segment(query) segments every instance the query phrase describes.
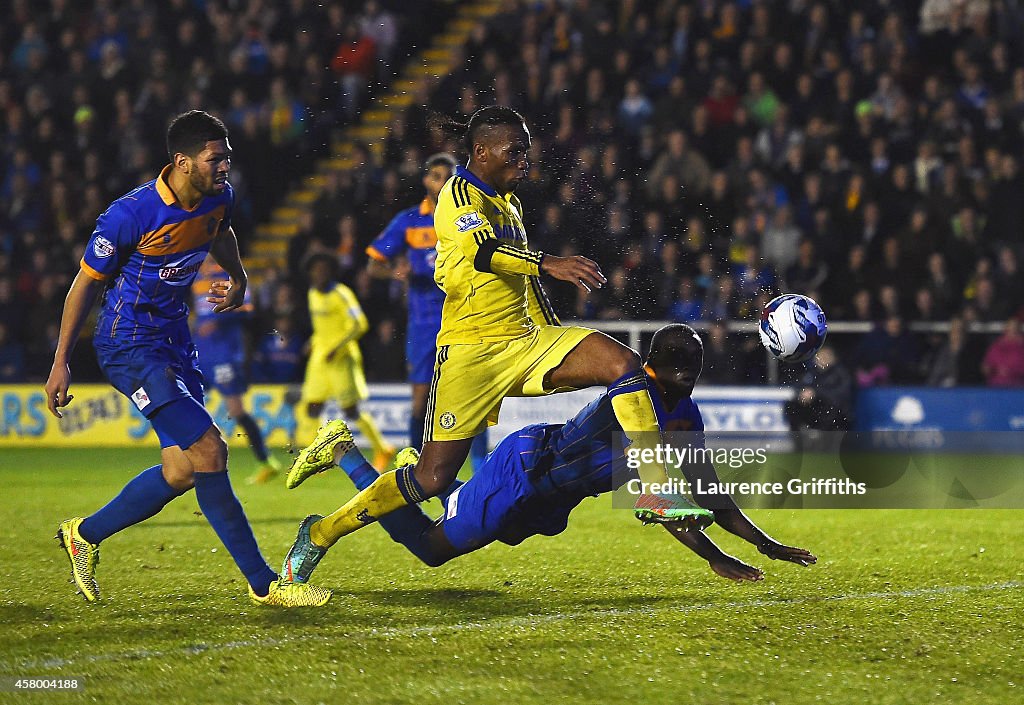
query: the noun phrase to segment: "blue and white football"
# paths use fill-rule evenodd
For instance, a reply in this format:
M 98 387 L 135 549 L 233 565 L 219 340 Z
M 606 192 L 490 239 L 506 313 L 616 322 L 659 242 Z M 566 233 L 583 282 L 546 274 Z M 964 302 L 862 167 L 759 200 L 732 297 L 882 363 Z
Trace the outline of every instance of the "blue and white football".
M 769 301 L 762 310 L 759 328 L 760 337 L 763 345 L 775 358 L 787 363 L 799 363 L 808 360 L 814 356 L 824 343 L 827 333 L 827 324 L 825 314 L 819 305 L 811 298 L 798 294 L 783 294 Z

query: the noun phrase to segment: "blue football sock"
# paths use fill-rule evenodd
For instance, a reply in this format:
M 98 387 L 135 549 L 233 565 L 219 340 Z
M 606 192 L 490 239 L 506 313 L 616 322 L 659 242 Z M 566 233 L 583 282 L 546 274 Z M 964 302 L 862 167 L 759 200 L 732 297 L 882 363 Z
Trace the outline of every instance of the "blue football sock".
M 409 430 L 410 446 L 418 451 L 422 450 L 424 433 L 425 417 L 414 415 L 410 417 Z
M 196 495 L 201 510 L 257 595 L 262 596 L 268 594 L 270 583 L 278 577 L 263 558 L 243 509 L 233 491 L 226 471 L 216 472 L 196 472 L 194 476 Z
M 262 432 L 254 418 L 249 413 L 244 413 L 235 420 L 247 435 L 250 445 L 259 462 L 264 463 L 268 460 L 268 453 Z
M 487 432 L 486 430 L 474 437 L 470 451 L 470 457 L 471 463 L 474 473 L 479 472 L 483 465 L 488 453 L 488 447 Z
M 157 514 L 166 504 L 183 493 L 171 487 L 162 476 L 162 465 L 156 465 L 145 470 L 127 483 L 120 493 L 103 507 L 82 522 L 79 531 L 82 538 L 92 544 L 97 544 L 123 529 L 143 521 Z
M 420 560 L 429 565 L 435 565 L 439 563 L 433 558 L 433 552 L 425 538 L 426 531 L 435 523 L 416 505 L 407 505 L 378 518 L 378 522 L 387 532 L 393 541 L 402 545 Z
M 379 476 L 378 471 L 368 463 L 365 458 L 357 448 L 354 447 L 338 460 L 338 465 L 343 469 L 353 482 L 358 490 L 361 491 L 372 484 Z

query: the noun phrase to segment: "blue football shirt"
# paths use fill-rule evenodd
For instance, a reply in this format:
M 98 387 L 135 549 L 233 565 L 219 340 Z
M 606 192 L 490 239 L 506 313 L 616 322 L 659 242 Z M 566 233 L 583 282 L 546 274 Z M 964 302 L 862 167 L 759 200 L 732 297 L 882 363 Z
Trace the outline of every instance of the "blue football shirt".
M 397 214 L 366 250 L 369 256 L 380 261 L 389 261 L 406 252 L 411 268 L 409 283 L 408 302 L 410 327 L 424 325 L 438 326 L 445 295 L 434 281 L 434 265 L 437 255 L 436 250 L 437 238 L 434 228 L 434 210 L 429 200 L 424 199 L 419 206 L 404 210 Z
M 82 270 L 91 278 L 109 282 L 96 330 L 97 337 L 132 340 L 160 337 L 168 329 L 182 324 L 187 317 L 190 288 L 209 250 L 214 236 L 230 227 L 234 198 L 233 191 L 228 184 L 222 194 L 205 197 L 191 211 L 180 204 L 165 180 L 172 167 L 168 164 L 157 178 L 137 188 L 113 202 L 99 218 L 87 245 L 81 264 Z

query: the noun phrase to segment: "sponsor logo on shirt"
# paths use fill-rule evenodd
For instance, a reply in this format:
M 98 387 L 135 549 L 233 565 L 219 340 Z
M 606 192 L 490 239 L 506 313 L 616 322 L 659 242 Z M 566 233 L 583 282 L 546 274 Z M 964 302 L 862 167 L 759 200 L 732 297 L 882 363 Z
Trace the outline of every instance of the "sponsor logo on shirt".
M 180 286 L 190 283 L 194 276 L 199 270 L 206 256 L 206 252 L 199 252 L 185 257 L 160 268 L 158 274 L 161 281 L 165 283 Z
M 475 229 L 484 225 L 483 217 L 478 213 L 474 211 L 474 212 L 465 213 L 457 218 L 455 222 L 456 227 L 459 232 L 466 232 Z
M 506 239 L 514 241 L 519 241 L 526 242 L 525 231 L 521 230 L 516 224 L 499 224 L 494 227 L 494 233 L 496 238 L 501 239 Z
M 151 402 L 149 397 L 144 388 L 141 387 L 131 394 L 131 399 L 140 411 L 146 408 Z
M 182 267 L 164 267 L 159 270 L 159 278 L 164 281 L 173 282 L 180 281 L 195 273 L 200 269 L 201 263 L 196 263 Z
M 97 258 L 107 258 L 113 255 L 116 250 L 114 244 L 102 236 L 97 236 L 93 242 L 93 251 Z

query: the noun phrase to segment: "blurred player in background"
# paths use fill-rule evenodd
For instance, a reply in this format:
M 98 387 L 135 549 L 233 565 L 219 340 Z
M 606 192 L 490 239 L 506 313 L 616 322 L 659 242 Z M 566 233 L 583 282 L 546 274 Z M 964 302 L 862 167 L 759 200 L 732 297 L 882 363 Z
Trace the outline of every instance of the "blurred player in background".
M 296 441 L 301 445 L 313 440 L 326 400 L 333 399 L 338 402 L 346 418 L 356 423 L 373 448 L 375 466 L 384 469 L 394 456 L 395 449 L 386 442 L 370 414 L 359 409 L 359 403 L 369 397 L 358 340 L 368 331 L 367 319 L 353 291 L 337 281 L 337 260 L 330 254 L 314 254 L 306 263 L 310 283 L 308 303 L 313 332 L 309 344 L 309 355 L 297 415 Z
M 87 317 L 101 291 L 104 295 L 93 339 L 99 363 L 110 382 L 149 420 L 161 443 L 161 463 L 145 470 L 129 482 L 117 497 L 88 517 L 64 520 L 56 534 L 70 561 L 74 580 L 87 602 L 101 596 L 95 574 L 101 541 L 158 513 L 167 503 L 194 487 L 200 509 L 247 580 L 250 598 L 259 605 L 321 606 L 331 598 L 331 591 L 282 582 L 263 558 L 242 507 L 232 489 L 227 471 L 228 447 L 204 405 L 202 378 L 187 322 L 189 289 L 208 253 L 228 272 L 228 281 L 215 282 L 208 299 L 217 315 L 242 307 L 248 282 L 231 224 L 234 194 L 227 180 L 231 164 L 231 150 L 224 122 L 198 109 L 177 116 L 167 129 L 166 142 L 171 163 L 154 179 L 115 201 L 99 218 L 65 302 L 54 360 L 45 388 L 49 411 L 60 419 L 60 408 L 71 403 L 69 358 Z
M 409 430 L 410 446 L 417 449 L 422 448 L 427 399 L 436 356 L 436 340 L 441 324 L 441 317 L 445 294 L 434 280 L 437 238 L 434 228 L 434 213 L 439 193 L 456 168 L 456 160 L 452 155 L 441 152 L 426 159 L 423 181 L 427 197 L 417 206 L 400 212 L 366 250 L 370 258 L 368 267 L 371 275 L 380 278 L 392 277 L 407 281 L 408 323 L 406 333 L 406 356 L 409 381 L 412 386 L 412 410 Z M 474 469 L 480 467 L 487 453 L 487 439 L 485 430 L 474 438 L 470 454 Z M 402 254 L 407 259 L 407 266 L 391 266 Z
M 253 378 L 262 382 L 291 385 L 302 381 L 304 357 L 303 350 L 305 339 L 297 331 L 296 323 L 290 315 L 279 315 L 274 318 L 274 329 L 261 336 L 257 344 L 253 361 Z
M 596 385 L 606 385 L 614 414 L 631 440 L 653 447 L 659 440 L 658 422 L 638 354 L 612 338 L 588 328 L 560 326 L 538 280 L 541 271 L 589 291 L 607 283 L 597 264 L 582 256 L 562 257 L 528 250 L 521 204 L 513 192 L 526 179 L 531 138 L 523 117 L 509 107 L 491 106 L 475 111 L 467 124 L 446 121 L 441 128 L 460 137 L 470 157 L 467 168 L 458 167 L 439 195 L 434 224 L 438 237 L 435 280 L 445 293 L 435 369 L 428 400 L 423 451 L 417 464 L 381 476 L 338 510 L 309 527 L 313 542 L 323 548 L 395 509 L 439 495 L 451 485 L 468 454 L 473 437 L 497 421 L 502 401 L 506 396 L 538 396 Z M 641 521 L 682 521 L 688 527 L 702 527 L 711 521 L 710 513 L 691 504 L 685 496 L 674 494 L 640 494 L 634 512 Z M 320 448 L 332 445 L 329 429 L 299 454 L 289 474 L 302 474 Z M 668 480 L 663 463 L 644 461 L 639 472 L 647 485 Z
M 564 424 L 534 424 L 505 437 L 467 483 L 457 483 L 445 501 L 445 513 L 435 522 L 418 507 L 408 506 L 380 518 L 380 523 L 390 536 L 431 567 L 499 540 L 513 546 L 534 535 L 554 536 L 565 530 L 570 512 L 589 496 L 610 492 L 629 477 L 620 441 L 622 429 L 613 412 L 609 395 L 605 393 Z M 703 344 L 696 332 L 685 324 L 673 324 L 656 331 L 645 369 L 660 426 L 667 431 L 685 431 L 688 444 L 695 449 L 705 448 L 702 414 L 690 395 L 702 368 Z M 809 566 L 817 558 L 804 549 L 783 545 L 763 532 L 741 511 L 730 495 L 719 494 L 696 498 L 724 529 L 750 542 L 765 556 Z M 763 572 L 722 551 L 703 531 L 688 531 L 678 522 L 662 523 L 671 535 L 703 558 L 717 575 L 737 581 L 762 580 Z M 337 462 L 361 490 L 379 477 L 353 445 L 340 420 L 333 423 L 339 432 L 337 445 L 323 449 L 321 459 L 325 470 Z M 321 517 L 312 514 L 302 522 L 297 539 L 285 559 L 281 574 L 298 582 L 307 580 L 327 551 L 311 542 L 308 528 Z M 704 485 L 721 484 L 712 463 L 682 467 L 689 483 L 699 478 Z M 415 451 L 408 449 L 399 454 L 399 464 L 416 461 Z
M 204 386 L 216 389 L 223 398 L 229 417 L 243 429 L 260 466 L 256 474 L 249 478 L 250 483 L 265 483 L 280 471 L 280 464 L 269 453 L 262 433 L 256 421 L 244 408 L 243 397 L 249 386 L 246 365 L 246 326 L 252 317 L 253 307 L 247 290 L 242 305 L 229 312 L 215 313 L 213 304 L 206 299 L 206 293 L 213 289 L 216 282 L 228 281 L 228 274 L 211 258 L 206 258 L 193 285 L 193 329 L 194 341 L 199 352 L 199 364 L 204 380 Z

